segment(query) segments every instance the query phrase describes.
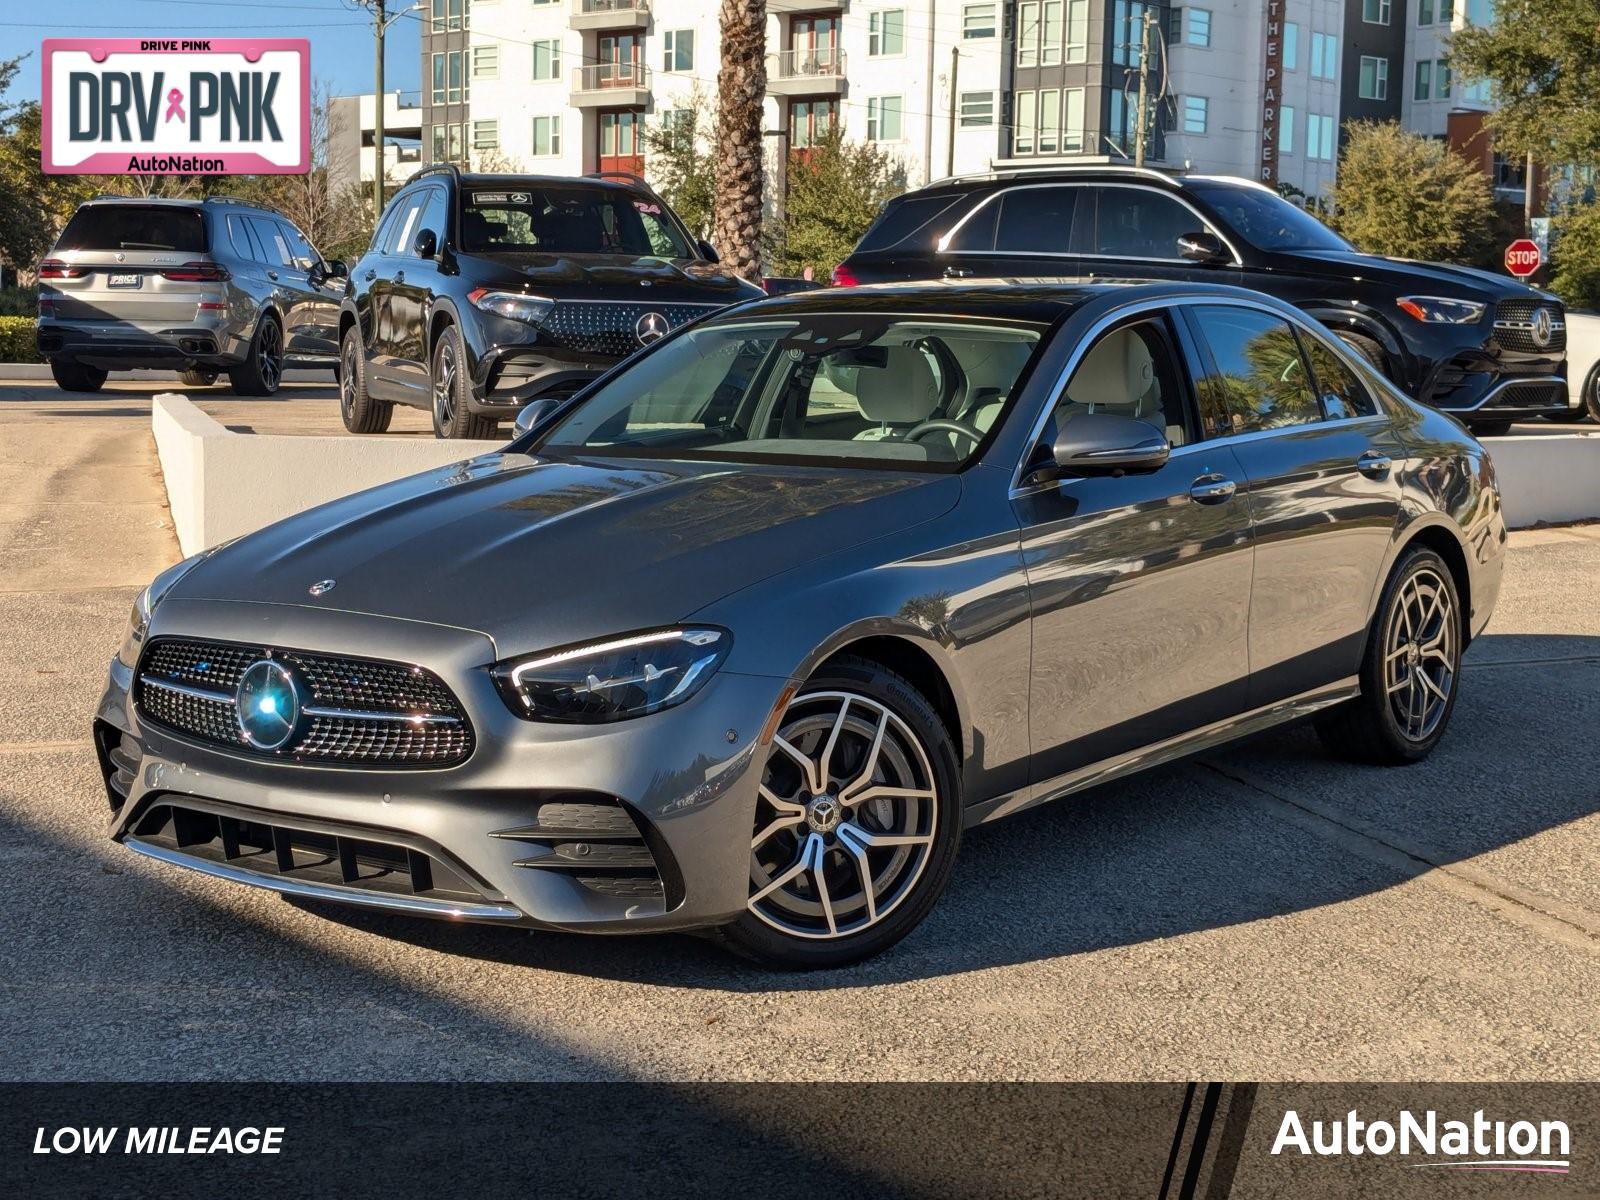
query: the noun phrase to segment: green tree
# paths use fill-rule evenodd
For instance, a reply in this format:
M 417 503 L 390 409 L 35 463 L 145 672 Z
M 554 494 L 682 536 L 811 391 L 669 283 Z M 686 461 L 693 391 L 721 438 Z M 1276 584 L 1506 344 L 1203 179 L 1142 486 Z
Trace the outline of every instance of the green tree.
M 1459 83 L 1487 82 L 1492 86 L 1497 106 L 1487 117 L 1497 148 L 1511 156 L 1533 155 L 1538 163 L 1600 163 L 1600 0 L 1496 0 L 1494 23 L 1466 28 L 1452 37 L 1449 48 L 1451 67 Z
M 1473 257 L 1486 240 L 1494 214 L 1493 201 L 1487 178 L 1472 164 L 1439 141 L 1405 131 L 1396 123 L 1348 122 L 1347 141 L 1340 159 L 1330 225 L 1365 252 L 1422 260 L 1457 261 Z
M 1555 219 L 1553 232 L 1551 289 L 1571 307 L 1600 308 L 1600 201 L 1570 207 Z
M 709 237 L 713 227 L 716 192 L 716 163 L 714 149 L 718 141 L 716 121 L 709 101 L 697 84 L 685 106 L 666 114 L 661 122 L 644 125 L 642 136 L 651 173 L 662 196 L 697 237 Z
M 718 99 L 715 220 L 715 241 L 730 269 L 751 281 L 760 278 L 764 173 L 762 128 L 766 85 L 766 0 L 721 0 L 719 11 L 721 62 L 718 77 Z
M 0 207 L 0 260 L 24 272 L 30 272 L 51 246 L 62 227 L 82 201 L 94 193 L 93 180 L 74 175 L 45 175 L 41 166 L 41 113 L 39 104 L 30 102 L 9 109 L 0 120 Z
M 769 232 L 769 252 L 777 274 L 799 276 L 808 265 L 825 282 L 834 266 L 847 257 L 887 201 L 906 189 L 905 169 L 895 157 L 870 143 L 852 143 L 834 126 L 813 146 L 790 152 L 784 221 L 773 224 Z

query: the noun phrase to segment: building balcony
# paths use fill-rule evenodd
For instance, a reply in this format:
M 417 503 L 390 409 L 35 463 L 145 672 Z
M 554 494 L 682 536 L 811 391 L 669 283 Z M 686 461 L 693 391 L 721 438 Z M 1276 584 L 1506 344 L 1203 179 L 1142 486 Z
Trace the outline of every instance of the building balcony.
M 804 14 L 816 12 L 829 12 L 844 11 L 849 8 L 848 0 L 767 0 L 766 10 L 769 15 L 776 16 Z
M 767 61 L 767 89 L 769 94 L 786 97 L 808 95 L 841 96 L 845 90 L 845 53 L 836 47 L 813 47 L 786 51 L 769 57 Z
M 582 109 L 623 108 L 638 108 L 647 105 L 650 90 L 649 69 L 638 63 L 608 62 L 579 68 L 574 71 L 570 101 L 573 106 Z
M 650 13 L 648 0 L 571 0 L 570 27 L 576 30 L 605 30 L 643 28 L 648 25 Z

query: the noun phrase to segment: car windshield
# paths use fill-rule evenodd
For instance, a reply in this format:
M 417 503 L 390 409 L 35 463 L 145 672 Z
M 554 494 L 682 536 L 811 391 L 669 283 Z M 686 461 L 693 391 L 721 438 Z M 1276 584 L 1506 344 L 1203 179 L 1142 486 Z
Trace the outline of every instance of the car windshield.
M 694 258 L 694 251 L 657 199 L 608 188 L 576 186 L 498 187 L 471 186 L 464 188 L 461 216 L 461 244 L 464 251 L 481 253 L 602 254 L 679 259 Z
M 94 251 L 117 250 L 206 252 L 205 223 L 199 210 L 174 206 L 109 204 L 83 206 L 69 221 L 56 244 L 56 251 Z
M 852 313 L 795 315 L 706 325 L 687 331 L 603 384 L 541 442 L 541 452 L 582 451 L 618 456 L 728 459 L 740 462 L 784 458 L 893 469 L 954 470 L 967 461 L 1003 416 L 1040 341 L 1039 327 L 954 318 L 904 317 Z
M 1306 250 L 1351 251 L 1353 247 L 1312 215 L 1276 194 L 1254 187 L 1190 180 L 1188 187 L 1241 237 L 1259 249 L 1279 251 Z

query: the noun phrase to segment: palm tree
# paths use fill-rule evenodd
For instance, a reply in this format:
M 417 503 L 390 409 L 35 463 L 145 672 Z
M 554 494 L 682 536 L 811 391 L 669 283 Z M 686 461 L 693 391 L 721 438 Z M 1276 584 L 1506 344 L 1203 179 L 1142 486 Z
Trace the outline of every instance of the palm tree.
M 766 0 L 721 0 L 719 13 L 722 59 L 718 80 L 719 101 L 714 242 L 731 270 L 754 281 L 760 276 L 760 241 L 763 207 L 763 104 L 766 84 L 765 63 Z

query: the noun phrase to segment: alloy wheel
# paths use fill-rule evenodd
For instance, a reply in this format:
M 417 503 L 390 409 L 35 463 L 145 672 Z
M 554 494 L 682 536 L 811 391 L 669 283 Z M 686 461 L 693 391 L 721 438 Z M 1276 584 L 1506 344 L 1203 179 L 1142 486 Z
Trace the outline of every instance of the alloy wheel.
M 269 391 L 275 390 L 281 378 L 281 335 L 276 321 L 268 320 L 262 325 L 257 352 L 259 372 L 262 381 Z
M 1456 681 L 1460 636 L 1451 593 L 1443 579 L 1430 568 L 1419 569 L 1403 582 L 1390 617 L 1383 663 L 1384 687 L 1394 720 L 1407 740 L 1421 743 L 1434 733 L 1448 710 Z
M 433 385 L 433 405 L 438 428 L 444 430 L 450 428 L 455 416 L 455 399 L 456 355 L 453 347 L 447 339 L 441 346 L 437 357 Z
M 340 377 L 340 395 L 343 412 L 347 420 L 353 417 L 356 401 L 356 378 L 359 367 L 358 360 L 358 348 L 354 338 L 346 340 Z
M 938 829 L 938 786 L 927 752 L 908 724 L 883 703 L 858 693 L 823 691 L 800 696 L 788 706 L 763 773 L 751 855 L 749 909 L 759 920 L 786 934 L 806 939 L 838 939 L 857 934 L 881 922 L 912 892 L 931 858 Z

